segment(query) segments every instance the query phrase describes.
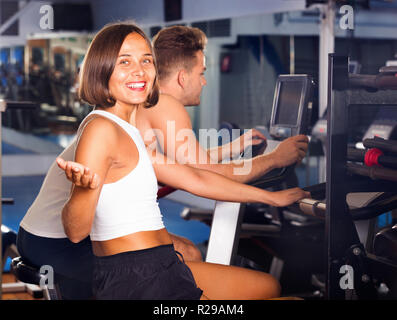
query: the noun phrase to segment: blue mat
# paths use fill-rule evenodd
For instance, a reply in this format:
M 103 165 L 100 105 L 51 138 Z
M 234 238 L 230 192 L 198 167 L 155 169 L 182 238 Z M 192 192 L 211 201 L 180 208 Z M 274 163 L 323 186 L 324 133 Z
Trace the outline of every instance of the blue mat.
M 33 154 L 33 152 L 25 150 L 23 150 L 15 146 L 8 144 L 4 142 L 2 142 L 2 153 L 3 155 L 14 154 Z

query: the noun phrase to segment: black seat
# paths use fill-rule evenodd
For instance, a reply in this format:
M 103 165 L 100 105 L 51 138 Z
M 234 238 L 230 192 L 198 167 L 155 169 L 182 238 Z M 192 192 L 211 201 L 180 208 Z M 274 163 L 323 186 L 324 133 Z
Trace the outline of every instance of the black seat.
M 33 284 L 38 285 L 42 288 L 45 299 L 50 300 L 60 300 L 61 295 L 59 293 L 59 289 L 55 283 L 46 283 L 49 282 L 45 274 L 42 274 L 39 269 L 28 264 L 20 257 L 13 258 L 11 264 L 11 271 L 18 280 L 25 283 Z
M 397 262 L 397 224 L 391 228 L 387 228 L 382 230 L 376 234 L 373 245 L 374 254 L 378 256 L 386 258 L 392 260 L 393 262 Z

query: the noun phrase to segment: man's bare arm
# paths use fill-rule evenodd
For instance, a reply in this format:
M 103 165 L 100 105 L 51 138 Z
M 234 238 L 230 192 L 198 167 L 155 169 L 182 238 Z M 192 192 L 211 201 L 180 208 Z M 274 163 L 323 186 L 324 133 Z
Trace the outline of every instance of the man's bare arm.
M 161 94 L 159 103 L 153 108 L 141 110 L 137 117 L 145 117 L 151 127 L 156 129 L 156 135 L 157 141 L 167 158 L 174 160 L 179 163 L 189 165 L 196 168 L 212 171 L 220 174 L 239 182 L 248 182 L 259 178 L 266 173 L 275 168 L 283 167 L 302 160 L 307 150 L 307 137 L 303 136 L 299 136 L 288 139 L 281 143 L 277 149 L 268 155 L 262 155 L 248 160 L 226 163 L 218 163 L 220 159 L 215 156 L 211 157 L 209 152 L 204 148 L 208 139 L 217 139 L 218 130 L 212 129 L 212 134 L 217 136 L 211 136 L 211 130 L 207 132 L 206 139 L 201 139 L 198 141 L 193 131 L 189 115 L 183 105 L 173 97 Z M 153 137 L 149 135 L 149 141 L 144 131 L 141 133 L 146 143 L 151 143 Z
M 213 148 L 207 149 L 211 158 L 216 159 L 220 162 L 227 160 L 231 160 L 236 158 L 245 151 L 244 150 L 251 146 L 255 146 L 263 143 L 263 149 L 267 148 L 266 147 L 266 138 L 261 132 L 256 129 L 245 130 L 245 131 L 242 135 L 229 142 Z M 234 137 L 230 137 L 228 132 L 225 132 L 227 141 L 228 141 Z M 221 131 L 221 135 L 223 134 Z

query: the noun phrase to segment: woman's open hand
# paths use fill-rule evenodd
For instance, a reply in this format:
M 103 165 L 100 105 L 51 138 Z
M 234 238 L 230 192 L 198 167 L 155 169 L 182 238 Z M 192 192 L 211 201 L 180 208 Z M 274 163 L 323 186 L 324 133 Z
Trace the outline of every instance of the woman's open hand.
M 99 178 L 97 174 L 93 174 L 89 168 L 84 166 L 79 163 L 71 161 L 66 161 L 59 157 L 56 160 L 58 167 L 64 170 L 67 179 L 77 186 L 84 188 L 95 189 L 99 186 Z

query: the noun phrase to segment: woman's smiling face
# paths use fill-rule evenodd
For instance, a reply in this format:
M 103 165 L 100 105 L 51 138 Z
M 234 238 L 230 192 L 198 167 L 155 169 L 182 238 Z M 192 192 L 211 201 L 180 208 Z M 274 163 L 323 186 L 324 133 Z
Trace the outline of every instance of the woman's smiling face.
M 145 102 L 152 89 L 156 74 L 153 55 L 150 46 L 142 36 L 136 33 L 130 33 L 124 40 L 119 52 L 114 69 L 109 81 L 109 89 L 111 96 L 115 99 L 117 104 L 137 105 Z

